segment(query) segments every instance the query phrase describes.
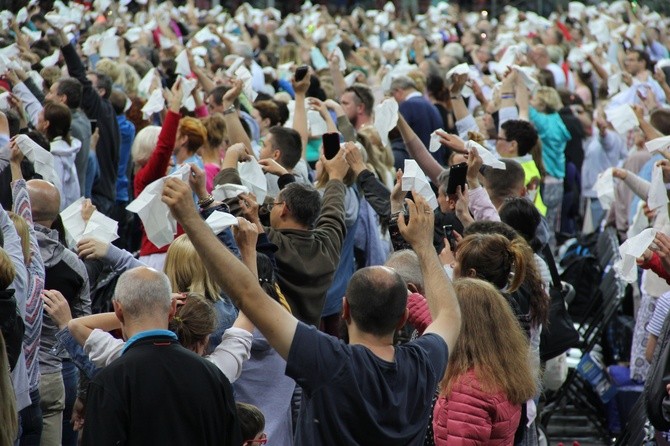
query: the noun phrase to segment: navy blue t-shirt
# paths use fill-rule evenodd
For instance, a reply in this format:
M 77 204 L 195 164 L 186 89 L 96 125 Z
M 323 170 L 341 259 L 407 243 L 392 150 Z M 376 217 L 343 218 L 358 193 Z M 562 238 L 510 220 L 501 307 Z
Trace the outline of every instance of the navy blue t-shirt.
M 306 445 L 421 445 L 424 439 L 434 392 L 445 371 L 448 357 L 447 344 L 439 335 L 427 334 L 412 342 L 396 347 L 394 362 L 386 362 L 361 345 L 348 345 L 337 339 L 317 331 L 314 327 L 299 322 L 287 360 L 286 375 L 293 378 L 303 388 L 303 398 L 296 430 L 295 446 Z

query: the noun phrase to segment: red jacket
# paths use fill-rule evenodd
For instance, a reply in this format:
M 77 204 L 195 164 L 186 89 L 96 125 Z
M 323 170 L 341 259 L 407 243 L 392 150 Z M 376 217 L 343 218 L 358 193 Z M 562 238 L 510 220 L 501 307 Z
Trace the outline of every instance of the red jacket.
M 148 161 L 136 174 L 134 178 L 134 191 L 136 197 L 150 184 L 154 181 L 165 176 L 167 172 L 172 154 L 174 150 L 177 130 L 181 118 L 180 114 L 168 110 L 167 114 L 160 133 L 157 144 Z M 167 252 L 169 245 L 162 248 L 158 248 L 148 240 L 144 227 L 142 227 L 142 239 L 140 253 L 141 256 Z M 177 236 L 183 234 L 183 229 L 179 225 L 177 228 Z
M 654 252 L 650 260 L 644 264 L 640 265 L 643 269 L 648 269 L 655 273 L 660 277 L 664 279 L 670 285 L 670 273 L 664 267 L 658 254 Z
M 453 386 L 449 395 L 439 397 L 434 408 L 433 427 L 436 445 L 461 446 L 505 446 L 514 444 L 514 437 L 520 421 L 521 413 L 521 406 L 510 403 L 505 394 L 501 392 L 493 394 L 483 391 L 474 371 L 470 371 L 459 377 Z

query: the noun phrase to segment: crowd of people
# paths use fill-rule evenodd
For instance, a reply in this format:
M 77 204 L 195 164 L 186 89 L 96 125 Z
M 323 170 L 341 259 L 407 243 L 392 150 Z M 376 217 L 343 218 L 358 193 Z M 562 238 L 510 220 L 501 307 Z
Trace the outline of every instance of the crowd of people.
M 546 17 L 506 6 L 498 17 L 440 1 L 419 12 L 416 2 L 389 2 L 369 11 L 357 6 L 347 14 L 307 2 L 291 15 L 243 4 L 233 11 L 191 0 L 179 5 L 150 1 L 16 1 L 0 14 L 0 445 L 222 445 L 424 445 L 539 445 L 537 406 L 544 389 L 561 386 L 564 352 L 546 353 L 540 341 L 549 324 L 552 275 L 564 240 L 612 226 L 622 243 L 653 231 L 640 258 L 615 266 L 620 275 L 639 287 L 630 360 L 630 379 L 644 383 L 670 304 L 670 222 L 666 187 L 670 180 L 670 19 L 630 1 L 586 5 L 575 1 Z

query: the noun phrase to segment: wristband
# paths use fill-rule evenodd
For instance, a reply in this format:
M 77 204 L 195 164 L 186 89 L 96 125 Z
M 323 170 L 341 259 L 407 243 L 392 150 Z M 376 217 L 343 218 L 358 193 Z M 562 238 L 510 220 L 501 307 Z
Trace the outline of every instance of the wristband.
M 233 105 L 232 105 L 225 110 L 224 109 L 223 116 L 235 113 L 237 110 L 235 106 Z
M 198 199 L 198 206 L 201 208 L 205 208 L 212 204 L 214 202 L 214 198 L 213 195 L 209 194 L 209 195 L 202 199 Z

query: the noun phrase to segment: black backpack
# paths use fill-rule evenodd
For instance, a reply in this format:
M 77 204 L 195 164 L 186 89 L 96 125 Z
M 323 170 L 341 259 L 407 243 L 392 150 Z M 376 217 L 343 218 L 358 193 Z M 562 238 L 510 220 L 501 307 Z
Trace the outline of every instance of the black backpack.
M 588 315 L 589 309 L 598 307 L 602 301 L 602 297 L 598 286 L 601 280 L 603 271 L 602 271 L 597 259 L 591 252 L 591 248 L 575 242 L 568 250 L 560 262 L 564 270 L 561 276 L 561 280 L 571 284 L 575 291 L 575 297 L 569 305 L 569 312 L 575 323 L 582 323 Z

